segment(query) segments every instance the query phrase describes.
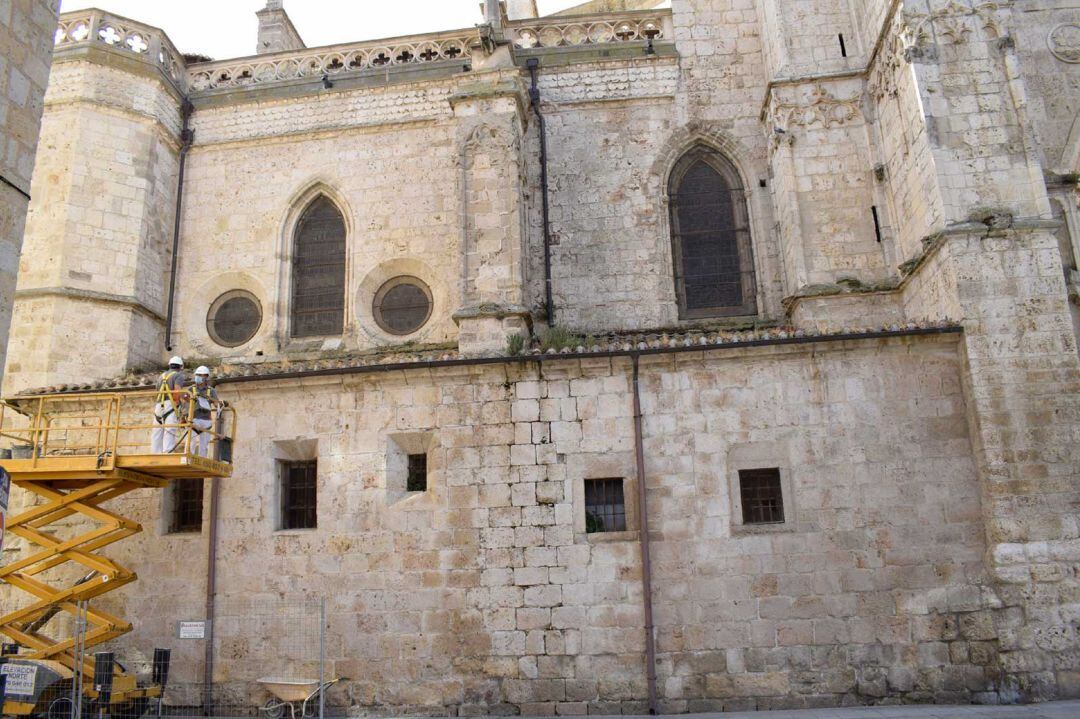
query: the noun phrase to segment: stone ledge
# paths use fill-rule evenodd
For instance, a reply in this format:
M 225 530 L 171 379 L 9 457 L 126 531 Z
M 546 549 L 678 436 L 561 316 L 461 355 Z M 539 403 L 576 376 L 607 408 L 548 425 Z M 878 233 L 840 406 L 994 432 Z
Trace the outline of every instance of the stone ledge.
M 464 357 L 456 350 L 401 350 L 357 356 L 251 364 L 216 364 L 215 385 L 411 370 L 535 362 L 607 360 L 618 357 L 647 357 L 686 354 L 696 356 L 705 352 L 741 350 L 752 348 L 780 348 L 806 344 L 837 343 L 933 336 L 956 335 L 963 331 L 959 326 L 949 322 L 936 322 L 922 326 L 910 323 L 905 326 L 853 329 L 847 327 L 831 331 L 803 330 L 787 327 L 759 331 L 649 335 L 628 335 L 588 346 L 542 351 L 537 348 L 526 354 Z M 106 390 L 142 390 L 155 387 L 161 373 L 152 371 L 91 383 L 62 385 L 27 391 L 23 395 L 88 392 Z M 191 360 L 213 366 L 213 361 Z
M 120 305 L 141 313 L 157 321 L 164 323 L 165 317 L 147 306 L 132 296 L 120 295 L 89 290 L 85 290 L 63 287 L 45 287 L 41 288 L 30 288 L 17 290 L 15 294 L 15 300 L 29 299 L 41 297 L 60 297 L 85 301 Z

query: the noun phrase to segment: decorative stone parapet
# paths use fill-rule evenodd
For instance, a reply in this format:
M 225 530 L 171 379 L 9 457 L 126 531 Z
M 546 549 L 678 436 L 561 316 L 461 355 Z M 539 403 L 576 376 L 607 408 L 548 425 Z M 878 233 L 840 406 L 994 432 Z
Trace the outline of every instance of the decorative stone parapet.
M 525 49 L 595 45 L 640 41 L 674 39 L 674 32 L 671 10 L 652 10 L 611 14 L 545 18 L 524 20 L 509 23 L 507 29 L 508 38 L 516 48 Z
M 195 65 L 189 71 L 189 84 L 193 91 L 255 86 L 301 79 L 314 79 L 357 71 L 387 69 L 394 66 L 470 61 L 473 53 L 483 46 L 480 28 L 473 28 L 448 32 L 427 34 L 370 42 L 345 44 L 285 53 L 278 53 Z
M 102 47 L 133 56 L 158 67 L 165 76 L 179 89 L 186 88 L 186 67 L 182 56 L 162 30 L 116 15 L 96 9 L 69 12 L 60 16 L 54 39 L 57 54 L 69 48 Z

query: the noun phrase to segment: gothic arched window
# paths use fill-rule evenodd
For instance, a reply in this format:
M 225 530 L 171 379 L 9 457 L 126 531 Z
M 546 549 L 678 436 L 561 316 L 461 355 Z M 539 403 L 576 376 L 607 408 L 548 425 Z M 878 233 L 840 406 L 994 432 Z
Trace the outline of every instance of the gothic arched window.
M 334 204 L 324 196 L 320 196 L 305 209 L 296 227 L 292 258 L 291 337 L 298 338 L 318 336 L 339 335 L 343 332 L 345 287 L 346 230 L 343 216 Z
M 678 162 L 670 175 L 669 188 L 675 284 L 679 306 L 680 319 L 749 315 L 756 314 L 756 293 L 747 203 L 739 174 L 730 162 L 709 148 L 698 146 L 687 152 Z

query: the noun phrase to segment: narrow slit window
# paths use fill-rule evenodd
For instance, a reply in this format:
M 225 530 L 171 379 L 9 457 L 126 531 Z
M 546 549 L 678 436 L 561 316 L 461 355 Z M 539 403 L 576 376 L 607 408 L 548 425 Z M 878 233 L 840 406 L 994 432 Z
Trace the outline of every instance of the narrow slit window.
M 408 467 L 407 486 L 406 488 L 408 492 L 423 492 L 427 490 L 427 477 L 428 467 L 426 454 L 410 454 L 408 457 Z
M 203 503 L 203 479 L 176 479 L 172 488 L 172 515 L 170 523 L 170 533 L 196 533 L 201 531 L 202 525 Z
M 838 38 L 841 52 L 841 56 L 846 58 L 847 56 L 846 46 L 843 34 L 838 34 Z
M 313 461 L 304 462 L 284 462 L 280 464 L 281 526 L 282 530 L 303 529 L 311 529 L 317 527 L 317 463 Z
M 619 478 L 613 479 L 585 479 L 585 512 L 587 533 L 626 531 L 626 516 L 624 498 L 623 480 Z
M 782 488 L 780 470 L 776 468 L 739 470 L 739 479 L 743 521 L 743 525 L 768 524 L 777 524 L 785 522 Z
M 295 338 L 339 335 L 343 333 L 344 319 L 346 232 L 344 218 L 333 203 L 322 195 L 312 202 L 304 212 L 297 226 L 293 247 L 291 309 L 291 336 Z

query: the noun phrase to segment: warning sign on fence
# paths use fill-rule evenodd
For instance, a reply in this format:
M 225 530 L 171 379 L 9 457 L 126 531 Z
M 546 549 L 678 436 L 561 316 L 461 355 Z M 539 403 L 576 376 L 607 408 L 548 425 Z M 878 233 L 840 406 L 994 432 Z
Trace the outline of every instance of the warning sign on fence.
M 33 696 L 38 665 L 4 663 L 6 664 L 0 665 L 0 673 L 6 675 L 6 684 L 5 691 L 8 696 L 16 695 L 27 696 Z
M 206 621 L 180 621 L 178 624 L 178 639 L 206 639 Z

